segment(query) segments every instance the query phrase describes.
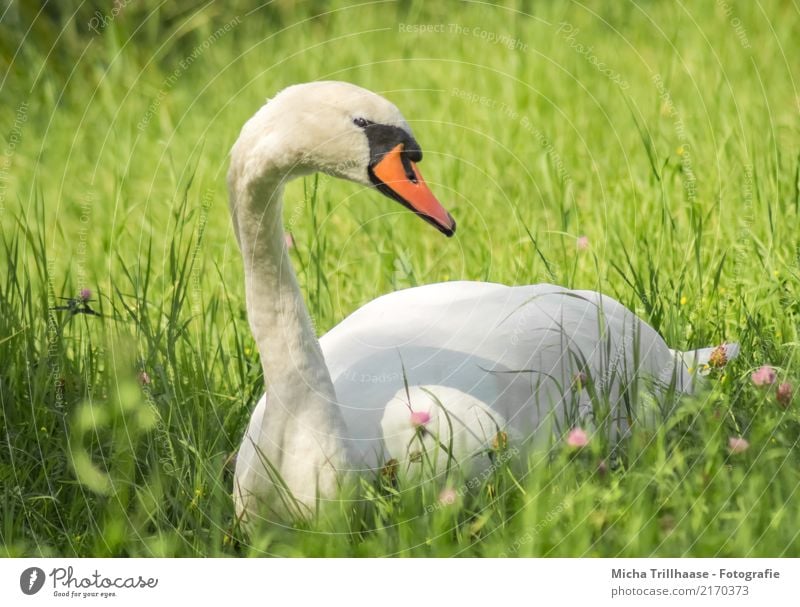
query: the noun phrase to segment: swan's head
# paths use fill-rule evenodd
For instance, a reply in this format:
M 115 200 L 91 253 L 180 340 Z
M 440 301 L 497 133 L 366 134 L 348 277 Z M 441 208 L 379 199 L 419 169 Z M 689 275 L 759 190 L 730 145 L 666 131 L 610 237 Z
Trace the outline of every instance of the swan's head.
M 235 158 L 239 147 L 249 152 L 258 150 L 260 156 L 270 156 L 270 168 L 291 177 L 318 171 L 374 188 L 408 208 L 449 236 L 455 232 L 455 222 L 428 188 L 417 167 L 422 158 L 422 152 L 407 123 L 396 106 L 379 95 L 357 86 L 345 82 L 322 81 L 291 86 L 283 90 L 267 103 L 245 126 L 233 152 Z

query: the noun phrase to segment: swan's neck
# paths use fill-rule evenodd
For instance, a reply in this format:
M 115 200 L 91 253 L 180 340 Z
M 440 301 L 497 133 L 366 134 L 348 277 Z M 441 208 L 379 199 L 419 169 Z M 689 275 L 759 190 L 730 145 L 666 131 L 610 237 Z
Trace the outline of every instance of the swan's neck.
M 327 492 L 325 486 L 334 482 L 331 472 L 345 461 L 344 442 L 344 424 L 336 400 L 331 378 L 292 267 L 285 241 L 281 215 L 284 178 L 268 174 L 247 180 L 247 167 L 232 170 L 229 182 L 233 219 L 243 258 L 246 284 L 246 303 L 249 322 L 260 353 L 267 391 L 267 404 L 261 428 L 249 433 L 249 437 L 280 474 L 295 496 L 301 499 L 313 497 L 314 493 Z
M 283 184 L 266 182 L 250 189 L 249 193 L 255 200 L 245 200 L 237 211 L 238 231 L 243 256 L 246 287 L 246 302 L 249 322 L 260 353 L 266 381 L 273 392 L 293 398 L 286 405 L 295 408 L 301 407 L 304 401 L 300 397 L 314 396 L 322 398 L 335 407 L 335 395 L 328 370 L 314 329 L 295 276 L 285 241 L 281 215 Z

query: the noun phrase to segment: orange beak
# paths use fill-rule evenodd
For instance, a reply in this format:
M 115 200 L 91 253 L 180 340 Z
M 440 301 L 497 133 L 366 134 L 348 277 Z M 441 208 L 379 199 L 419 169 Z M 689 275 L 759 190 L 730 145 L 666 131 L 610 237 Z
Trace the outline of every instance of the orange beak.
M 427 186 L 415 163 L 403 155 L 403 144 L 399 144 L 382 157 L 370 170 L 377 188 L 386 195 L 396 200 L 436 227 L 448 237 L 454 234 L 456 226 L 455 220 L 442 206 Z

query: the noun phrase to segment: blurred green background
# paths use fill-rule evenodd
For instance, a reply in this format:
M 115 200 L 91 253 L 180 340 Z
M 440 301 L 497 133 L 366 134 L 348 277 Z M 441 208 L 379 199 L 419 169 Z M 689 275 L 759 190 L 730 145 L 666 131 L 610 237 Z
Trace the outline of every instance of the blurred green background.
M 797 411 L 776 406 L 774 393 L 750 386 L 749 372 L 770 363 L 790 383 L 796 372 L 800 190 L 798 7 L 790 2 L 512 2 L 495 5 L 478 2 L 159 2 L 151 0 L 34 3 L 7 1 L 0 4 L 0 214 L 2 241 L 0 272 L 0 479 L 4 498 L 0 526 L 0 553 L 15 555 L 417 554 L 622 555 L 799 555 L 800 513 L 791 505 L 799 479 Z M 459 233 L 450 241 L 377 193 L 319 176 L 294 183 L 286 190 L 285 222 L 294 239 L 293 260 L 320 334 L 367 301 L 398 288 L 457 278 L 516 284 L 547 282 L 608 292 L 649 321 L 673 348 L 688 349 L 736 340 L 744 355 L 664 427 L 633 437 L 634 456 L 609 474 L 597 474 L 601 451 L 577 460 L 562 456 L 533 467 L 516 489 L 503 472 L 452 512 L 426 512 L 436 491 L 424 488 L 374 499 L 368 513 L 342 507 L 341 518 L 292 530 L 273 528 L 259 538 L 243 538 L 231 520 L 230 462 L 263 381 L 244 312 L 241 266 L 227 211 L 227 154 L 245 120 L 269 97 L 288 84 L 319 79 L 345 79 L 387 96 L 402 110 L 423 147 L 425 179 L 458 221 Z M 88 287 L 100 317 L 52 309 Z M 752 450 L 735 460 L 725 449 L 729 435 L 747 435 Z M 510 552 L 509 546 L 534 528 L 531 539 Z

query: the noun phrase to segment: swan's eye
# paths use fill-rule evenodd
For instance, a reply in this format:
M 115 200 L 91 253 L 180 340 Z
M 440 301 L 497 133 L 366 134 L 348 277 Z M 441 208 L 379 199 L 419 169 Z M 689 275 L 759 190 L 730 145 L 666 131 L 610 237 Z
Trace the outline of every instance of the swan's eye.
M 370 123 L 369 121 L 361 117 L 358 117 L 353 120 L 354 124 L 360 128 L 366 128 Z

